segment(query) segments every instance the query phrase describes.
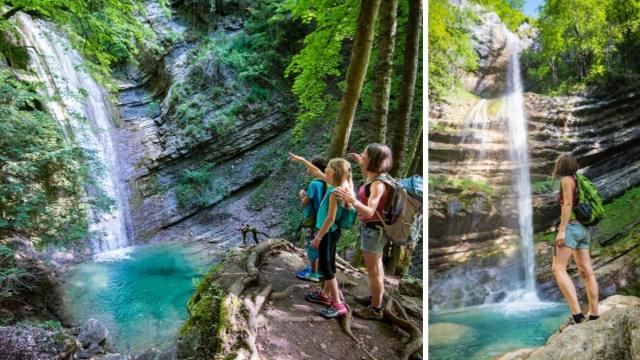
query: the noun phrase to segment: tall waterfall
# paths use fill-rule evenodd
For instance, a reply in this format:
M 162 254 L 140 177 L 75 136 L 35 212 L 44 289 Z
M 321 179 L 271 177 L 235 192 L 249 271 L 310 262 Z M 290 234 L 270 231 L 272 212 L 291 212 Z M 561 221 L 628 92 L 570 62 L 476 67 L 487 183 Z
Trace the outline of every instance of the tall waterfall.
M 72 47 L 68 39 L 60 34 L 52 25 L 44 21 L 32 18 L 25 14 L 20 13 L 15 16 L 21 43 L 29 51 L 31 70 L 37 74 L 38 80 L 44 84 L 44 91 L 53 99 L 44 105 L 65 131 L 65 138 L 70 143 L 76 143 L 80 146 L 93 152 L 105 168 L 105 175 L 95 179 L 106 195 L 116 201 L 116 208 L 107 214 L 94 208 L 90 210 L 90 230 L 94 235 L 93 246 L 94 254 L 127 246 L 129 242 L 129 206 L 123 181 L 119 178 L 120 174 L 116 149 L 112 135 L 113 126 L 111 122 L 112 116 L 106 93 L 84 69 L 85 65 L 80 55 Z
M 517 204 L 519 233 L 522 246 L 523 262 L 525 269 L 525 292 L 535 293 L 534 259 L 532 213 L 532 201 L 530 179 L 527 120 L 524 111 L 523 88 L 520 70 L 520 57 L 519 37 L 505 29 L 507 36 L 507 46 L 506 50 L 509 55 L 507 74 L 507 91 L 504 101 L 504 115 L 508 123 L 510 158 L 515 167 L 513 187 L 517 197 Z

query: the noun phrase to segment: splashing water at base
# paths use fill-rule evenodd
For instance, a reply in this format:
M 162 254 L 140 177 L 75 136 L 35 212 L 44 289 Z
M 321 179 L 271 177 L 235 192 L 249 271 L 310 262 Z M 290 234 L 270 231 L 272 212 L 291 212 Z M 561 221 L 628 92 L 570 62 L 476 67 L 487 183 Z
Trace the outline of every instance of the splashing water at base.
M 104 258 L 78 265 L 67 272 L 64 284 L 64 298 L 65 308 L 74 320 L 81 324 L 92 318 L 99 320 L 106 325 L 118 351 L 130 353 L 135 353 L 153 347 L 165 350 L 176 340 L 179 329 L 187 317 L 187 302 L 193 292 L 197 279 L 205 273 L 211 264 L 211 259 L 200 245 L 185 245 L 178 243 L 164 243 L 131 248 L 131 247 L 105 254 Z

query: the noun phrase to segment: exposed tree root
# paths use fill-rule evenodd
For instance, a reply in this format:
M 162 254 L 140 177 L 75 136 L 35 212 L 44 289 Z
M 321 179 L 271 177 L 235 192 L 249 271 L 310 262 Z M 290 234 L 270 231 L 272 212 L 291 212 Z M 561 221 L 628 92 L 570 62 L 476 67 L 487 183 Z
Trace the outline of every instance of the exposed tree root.
M 410 356 L 421 348 L 423 344 L 422 333 L 418 327 L 412 323 L 408 317 L 406 312 L 400 303 L 395 299 L 391 297 L 384 297 L 388 299 L 384 311 L 385 318 L 402 329 L 406 331 L 411 335 L 411 339 L 409 342 L 404 348 L 401 355 L 401 359 L 408 360 Z M 394 310 L 395 307 L 400 312 L 399 316 Z
M 283 299 L 289 296 L 290 296 L 294 289 L 299 288 L 304 288 L 309 286 L 306 284 L 293 284 L 291 285 L 290 285 L 284 290 L 280 292 L 273 292 L 270 297 L 271 300 L 278 300 Z
M 260 358 L 256 343 L 257 335 L 257 316 L 261 309 L 266 299 L 272 291 L 272 287 L 270 283 L 265 289 L 256 296 L 255 302 L 252 302 L 249 297 L 245 297 L 243 302 L 248 313 L 248 320 L 247 318 L 248 325 L 245 331 L 246 334 L 245 343 L 251 351 L 251 360 L 259 360 Z

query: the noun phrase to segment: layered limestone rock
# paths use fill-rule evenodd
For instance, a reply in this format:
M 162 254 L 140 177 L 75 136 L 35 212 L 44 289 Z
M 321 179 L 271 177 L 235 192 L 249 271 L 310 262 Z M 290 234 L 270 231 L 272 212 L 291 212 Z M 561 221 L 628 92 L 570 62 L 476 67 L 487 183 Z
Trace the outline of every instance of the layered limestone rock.
M 249 89 L 232 68 L 216 58 L 215 51 L 203 58 L 195 56 L 204 46 L 198 33 L 211 24 L 202 24 L 197 20 L 184 18 L 191 15 L 177 11 L 181 2 L 174 2 L 174 15 L 169 20 L 157 4 L 149 4 L 148 22 L 158 34 L 175 34 L 168 38 L 161 39 L 160 43 L 166 50 L 160 53 L 150 50 L 142 52 L 139 66 L 130 65 L 119 70 L 117 77 L 120 83 L 119 104 L 121 119 L 119 134 L 121 152 L 127 155 L 125 170 L 131 190 L 133 237 L 138 242 L 205 237 L 213 242 L 239 241 L 241 223 L 252 217 L 255 226 L 266 232 L 275 225 L 270 220 L 249 212 L 246 206 L 248 194 L 270 173 L 267 164 L 278 149 L 283 149 L 290 139 L 285 133 L 291 125 L 291 119 L 283 115 L 282 104 L 287 103 L 275 92 L 266 99 L 252 102 L 244 101 Z M 218 36 L 232 36 L 242 29 L 240 19 L 228 9 L 216 12 Z M 192 196 L 179 196 L 186 185 L 180 183 L 188 172 L 196 172 L 207 169 L 210 182 L 194 190 Z M 185 120 L 193 112 L 198 120 Z M 228 12 L 233 21 L 223 21 Z M 225 228 L 215 219 L 224 219 Z

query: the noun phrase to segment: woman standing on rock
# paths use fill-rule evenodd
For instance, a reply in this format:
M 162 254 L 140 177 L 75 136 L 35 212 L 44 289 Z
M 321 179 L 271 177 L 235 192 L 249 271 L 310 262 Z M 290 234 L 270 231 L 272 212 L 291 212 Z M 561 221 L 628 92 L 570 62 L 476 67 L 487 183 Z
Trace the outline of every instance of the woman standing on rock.
M 379 216 L 383 211 L 388 192 L 382 179 L 392 166 L 392 152 L 386 145 L 373 143 L 367 146 L 362 154 L 349 154 L 360 166 L 365 182 L 359 189 L 358 194 L 359 201 L 353 194 L 341 189 L 335 190 L 338 197 L 347 204 L 353 204 L 360 218 L 359 239 L 370 284 L 371 296 L 368 300 L 360 299 L 360 302 L 369 306 L 354 312 L 357 316 L 366 319 L 382 320 L 383 316 L 382 302 L 384 293 L 384 270 L 382 258 L 384 248 L 388 240 L 382 226 Z
M 594 320 L 599 318 L 598 298 L 598 285 L 592 267 L 589 250 L 591 238 L 589 230 L 576 219 L 573 209 L 577 204 L 578 196 L 577 181 L 576 174 L 579 167 L 577 162 L 571 154 L 563 154 L 556 160 L 553 175 L 561 178 L 561 187 L 558 198 L 561 209 L 561 219 L 555 243 L 552 267 L 553 274 L 564 297 L 572 313 L 572 321 L 577 324 L 587 320 L 583 314 L 579 304 L 575 287 L 567 271 L 567 265 L 572 254 L 576 264 L 583 278 L 588 298 L 589 307 L 588 320 Z

